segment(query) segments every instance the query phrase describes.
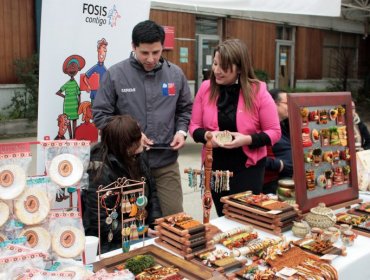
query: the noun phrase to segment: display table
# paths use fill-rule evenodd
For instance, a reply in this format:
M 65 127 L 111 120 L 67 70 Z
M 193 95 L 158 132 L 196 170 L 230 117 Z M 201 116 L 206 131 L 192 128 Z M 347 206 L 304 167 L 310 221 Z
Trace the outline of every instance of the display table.
M 361 279 L 366 280 L 370 279 L 370 238 L 362 236 L 358 236 L 355 241 L 354 246 L 347 248 L 347 257 L 339 256 L 333 260 L 332 265 L 337 269 L 340 280 L 353 279 L 359 280 Z M 227 231 L 237 227 L 241 226 L 241 224 L 237 222 L 229 220 L 224 217 L 220 217 L 210 221 L 211 223 L 224 231 Z M 256 230 L 261 237 L 265 237 L 276 238 L 276 236 L 265 232 L 260 230 Z M 292 235 L 292 231 L 289 231 L 283 234 L 289 240 L 295 240 L 299 239 Z M 340 240 L 336 243 L 336 246 L 341 246 L 341 242 Z
M 332 265 L 337 269 L 340 280 L 352 279 L 361 280 L 366 280 L 370 279 L 370 238 L 362 236 L 358 236 L 353 246 L 347 248 L 347 256 L 339 256 L 333 260 Z M 211 224 L 216 226 L 223 231 L 227 231 L 237 227 L 240 227 L 242 224 L 228 219 L 224 217 L 220 217 L 210 221 Z M 153 244 L 178 256 L 180 256 L 164 247 L 157 244 L 152 237 L 152 239 L 148 239 L 131 246 L 131 250 L 151 244 Z M 101 258 L 107 258 L 122 253 L 120 249 L 101 255 Z M 260 230 L 255 229 L 261 237 L 265 237 L 276 238 L 276 236 Z M 283 234 L 289 240 L 296 240 L 297 238 L 293 236 L 291 230 Z M 335 245 L 339 247 L 342 246 L 340 239 Z M 97 261 L 100 259 L 97 256 Z

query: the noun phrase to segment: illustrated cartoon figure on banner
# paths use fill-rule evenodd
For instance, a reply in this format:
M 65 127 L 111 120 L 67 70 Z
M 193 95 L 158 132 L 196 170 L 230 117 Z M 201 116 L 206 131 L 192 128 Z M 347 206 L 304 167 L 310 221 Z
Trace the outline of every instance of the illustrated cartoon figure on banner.
M 64 60 L 63 67 L 63 72 L 69 76 L 70 76 L 70 80 L 65 83 L 55 94 L 63 98 L 64 98 L 63 108 L 63 112 L 67 117 L 69 121 L 68 128 L 70 139 L 74 138 L 77 121 L 79 117 L 78 112 L 80 101 L 80 94 L 81 94 L 79 86 L 74 78 L 77 73 L 85 66 L 85 59 L 78 55 L 71 55 Z M 72 128 L 71 125 L 71 120 L 72 122 Z
M 98 40 L 97 45 L 98 62 L 88 70 L 85 74 L 81 74 L 81 79 L 80 83 L 81 87 L 81 90 L 90 93 L 91 105 L 93 104 L 96 94 L 103 76 L 107 70 L 104 64 L 106 57 L 108 43 L 105 38 Z
M 57 119 L 59 130 L 58 128 L 58 133 L 54 140 L 64 140 L 66 139 L 65 136 L 64 136 L 67 130 L 70 123 L 66 114 L 60 114 Z
M 92 115 L 91 103 L 89 101 L 85 101 L 80 104 L 78 111 L 78 115 L 82 115 L 82 123 L 76 128 L 75 135 L 75 139 L 78 140 L 88 140 L 92 142 L 97 142 L 98 140 L 98 130 L 95 125 L 95 124 L 91 122 L 93 116 Z
M 116 5 L 114 5 L 112 9 L 109 11 L 108 15 L 109 21 L 109 25 L 112 27 L 116 26 L 116 23 L 119 18 L 121 18 L 120 13 L 119 15 L 117 8 L 116 10 Z

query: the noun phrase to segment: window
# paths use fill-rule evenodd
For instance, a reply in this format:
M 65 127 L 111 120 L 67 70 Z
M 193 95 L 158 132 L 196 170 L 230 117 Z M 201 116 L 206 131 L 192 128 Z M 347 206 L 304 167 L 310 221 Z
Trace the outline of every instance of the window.
M 340 79 L 355 78 L 357 77 L 357 52 L 358 54 L 357 45 L 358 35 L 344 33 L 338 32 L 328 31 L 324 33 L 323 48 L 323 77 L 328 78 L 336 78 Z
M 281 25 L 283 26 L 277 26 L 276 33 L 276 39 L 283 40 L 293 40 L 292 36 L 293 32 L 293 28 L 289 26 Z

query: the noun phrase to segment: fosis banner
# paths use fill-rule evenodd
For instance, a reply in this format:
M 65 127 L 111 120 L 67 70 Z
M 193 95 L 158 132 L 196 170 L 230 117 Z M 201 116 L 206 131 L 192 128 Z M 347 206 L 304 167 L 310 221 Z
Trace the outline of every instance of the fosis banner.
M 131 49 L 131 33 L 134 26 L 139 22 L 149 18 L 150 6 L 150 1 L 146 0 L 125 1 L 121 0 L 99 0 L 91 1 L 69 0 L 55 0 L 51 1 L 43 1 L 42 8 L 40 54 L 40 68 L 38 122 L 38 140 L 51 139 L 71 139 L 97 141 L 98 137 L 98 132 L 92 120 L 91 108 L 98 90 L 100 82 L 107 69 L 114 64 L 129 57 Z

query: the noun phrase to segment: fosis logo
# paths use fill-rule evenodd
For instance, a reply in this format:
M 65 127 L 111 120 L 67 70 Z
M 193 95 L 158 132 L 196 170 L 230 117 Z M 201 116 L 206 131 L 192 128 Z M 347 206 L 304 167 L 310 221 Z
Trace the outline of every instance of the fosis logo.
M 95 5 L 87 3 L 83 3 L 82 8 L 83 14 L 86 15 L 85 20 L 85 22 L 94 24 L 98 24 L 100 26 L 104 25 L 108 25 L 112 27 L 116 27 L 117 21 L 121 17 L 117 9 L 116 10 L 116 5 L 113 5 L 113 7 L 109 8 L 106 6 Z

